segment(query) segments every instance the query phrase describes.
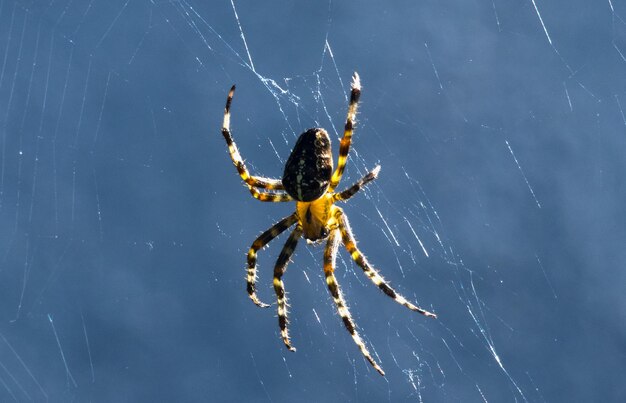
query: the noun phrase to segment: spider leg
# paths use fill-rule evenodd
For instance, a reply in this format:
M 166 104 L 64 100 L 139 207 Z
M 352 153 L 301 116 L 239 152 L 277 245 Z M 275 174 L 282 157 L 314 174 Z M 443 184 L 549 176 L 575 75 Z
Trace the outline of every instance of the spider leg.
M 257 298 L 255 284 L 257 276 L 256 266 L 257 258 L 257 252 L 295 223 L 297 220 L 297 216 L 295 213 L 282 219 L 260 235 L 253 243 L 247 255 L 247 262 L 248 266 L 247 271 L 247 291 L 251 300 L 259 307 L 269 307 L 269 305 L 262 302 Z
M 273 284 L 278 303 L 278 317 L 281 336 L 286 347 L 291 351 L 295 351 L 295 348 L 291 346 L 288 330 L 287 305 L 287 299 L 282 278 L 282 277 L 286 270 L 289 260 L 295 249 L 302 232 L 302 228 L 298 225 L 291 234 L 281 252 L 278 258 L 275 266 Z
M 384 372 L 377 362 L 372 357 L 363 341 L 357 331 L 356 326 L 351 317 L 350 313 L 343 297 L 338 283 L 334 274 L 334 270 L 339 238 L 337 236 L 337 230 L 331 230 L 324 253 L 324 271 L 327 285 L 335 303 L 339 314 L 346 328 L 363 355 L 367 360 L 380 374 L 384 376 Z
M 230 156 L 239 174 L 246 184 L 251 187 L 256 187 L 265 189 L 284 190 L 281 180 L 255 176 L 251 176 L 245 165 L 245 164 L 232 137 L 230 130 L 230 109 L 235 89 L 234 84 L 229 92 L 225 108 L 223 121 L 222 132 L 228 146 Z
M 329 188 L 329 191 L 333 191 L 338 184 L 343 174 L 346 165 L 351 142 L 354 124 L 356 117 L 357 107 L 361 92 L 361 88 L 359 75 L 355 71 L 351 86 L 351 94 L 343 138 L 341 138 L 337 167 L 332 176 Z
M 359 250 L 356 245 L 356 241 L 352 232 L 346 215 L 338 208 L 338 216 L 339 225 L 344 245 L 353 259 L 362 269 L 368 278 L 387 295 L 392 298 L 398 303 L 412 310 L 420 313 L 426 316 L 436 318 L 435 314 L 425 310 L 409 302 L 402 295 L 398 294 L 368 262 L 363 254 Z
M 282 192 L 277 192 L 267 191 L 261 192 L 255 187 L 248 185 L 248 188 L 254 198 L 260 201 L 265 202 L 286 202 L 293 201 L 293 198 L 289 194 Z
M 350 187 L 342 192 L 337 193 L 333 195 L 333 201 L 345 201 L 353 196 L 367 184 L 377 178 L 378 174 L 380 170 L 380 165 L 377 165 L 375 168 Z

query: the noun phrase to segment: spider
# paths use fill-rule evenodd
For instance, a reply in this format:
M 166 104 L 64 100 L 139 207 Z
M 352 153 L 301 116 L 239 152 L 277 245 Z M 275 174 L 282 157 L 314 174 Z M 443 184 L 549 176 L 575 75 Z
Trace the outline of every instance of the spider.
M 436 315 L 413 304 L 395 291 L 369 263 L 357 247 L 347 216 L 335 203 L 348 200 L 367 184 L 377 178 L 381 166 L 376 167 L 351 186 L 340 192 L 335 191 L 341 179 L 347 162 L 361 89 L 359 76 L 355 71 L 351 85 L 351 93 L 344 133 L 340 143 L 337 167 L 334 171 L 330 137 L 323 128 L 311 128 L 300 135 L 286 163 L 282 180 L 250 175 L 230 132 L 230 110 L 235 87 L 230 88 L 225 108 L 222 130 L 234 165 L 254 198 L 266 202 L 296 202 L 296 211 L 275 224 L 255 239 L 247 255 L 247 291 L 252 301 L 259 307 L 270 306 L 260 301 L 256 293 L 257 263 L 257 252 L 282 233 L 295 224 L 295 228 L 287 240 L 276 262 L 273 277 L 273 285 L 277 298 L 278 321 L 283 342 L 290 351 L 296 351 L 291 343 L 288 328 L 287 298 L 282 278 L 299 240 L 302 236 L 310 243 L 319 243 L 326 240 L 323 262 L 324 273 L 327 285 L 342 321 L 365 358 L 381 375 L 385 374 L 381 367 L 372 357 L 360 335 L 351 316 L 334 273 L 338 248 L 341 243 L 367 277 L 387 295 L 406 307 L 434 319 Z

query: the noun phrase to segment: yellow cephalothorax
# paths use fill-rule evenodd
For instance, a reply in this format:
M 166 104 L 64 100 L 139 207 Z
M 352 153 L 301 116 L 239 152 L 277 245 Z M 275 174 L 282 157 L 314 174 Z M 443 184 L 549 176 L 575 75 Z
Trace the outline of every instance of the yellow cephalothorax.
M 225 109 L 222 130 L 232 160 L 239 174 L 253 196 L 260 201 L 273 202 L 296 201 L 296 211 L 278 222 L 259 236 L 253 243 L 247 255 L 247 291 L 253 302 L 260 307 L 269 307 L 256 296 L 256 270 L 257 252 L 290 227 L 295 226 L 278 258 L 274 269 L 273 284 L 277 299 L 278 320 L 282 339 L 287 348 L 293 351 L 288 331 L 287 308 L 287 299 L 282 278 L 300 237 L 316 243 L 327 240 L 324 255 L 324 273 L 328 288 L 344 324 L 363 355 L 380 374 L 384 376 L 384 371 L 372 357 L 357 330 L 341 292 L 335 274 L 335 262 L 339 244 L 343 245 L 356 263 L 379 289 L 398 303 L 429 317 L 437 316 L 409 302 L 392 288 L 369 263 L 358 249 L 347 218 L 342 209 L 333 204 L 339 201 L 347 201 L 368 183 L 376 179 L 380 169 L 379 165 L 346 190 L 335 192 L 343 174 L 347 161 L 361 88 L 358 74 L 354 73 L 351 88 L 351 93 L 344 133 L 340 143 L 336 169 L 334 171 L 330 137 L 323 128 L 311 128 L 300 135 L 286 163 L 282 179 L 272 179 L 250 175 L 232 137 L 230 130 L 230 109 L 235 86 L 229 92 Z
M 318 199 L 311 202 L 296 202 L 296 211 L 298 219 L 298 223 L 302 228 L 304 238 L 313 242 L 325 240 L 330 232 L 338 227 L 338 223 L 335 217 L 338 208 L 332 205 L 334 202 L 332 194 L 327 193 Z

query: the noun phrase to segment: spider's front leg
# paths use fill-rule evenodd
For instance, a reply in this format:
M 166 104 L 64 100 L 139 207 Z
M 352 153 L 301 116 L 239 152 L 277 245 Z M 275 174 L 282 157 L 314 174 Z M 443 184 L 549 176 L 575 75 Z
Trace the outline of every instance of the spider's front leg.
M 363 355 L 367 360 L 381 375 L 385 375 L 383 370 L 370 354 L 365 344 L 357 331 L 355 323 L 352 319 L 349 311 L 341 292 L 340 287 L 334 274 L 335 264 L 339 240 L 338 235 L 338 230 L 334 229 L 330 233 L 324 253 L 324 271 L 327 284 L 331 295 L 336 305 L 338 313 L 341 317 L 345 327 L 349 332 Z
M 339 227 L 344 245 L 357 265 L 362 268 L 367 277 L 382 291 L 387 295 L 392 298 L 398 303 L 412 310 L 420 313 L 426 316 L 436 318 L 436 314 L 430 312 L 407 301 L 405 297 L 396 292 L 375 269 L 371 267 L 363 254 L 359 250 L 356 245 L 356 241 L 350 227 L 347 217 L 338 206 L 336 212 L 336 217 L 339 223 Z
M 257 275 L 256 265 L 257 259 L 257 252 L 264 247 L 271 241 L 277 237 L 297 221 L 297 216 L 296 213 L 284 218 L 264 232 L 254 241 L 248 253 L 247 258 L 248 267 L 247 272 L 247 291 L 251 300 L 259 307 L 269 307 L 269 305 L 264 303 L 259 300 L 256 294 L 256 284 L 255 286 Z
M 277 298 L 278 306 L 278 313 L 279 325 L 283 342 L 290 351 L 295 351 L 295 348 L 291 344 L 288 331 L 288 311 L 287 299 L 283 281 L 282 278 L 285 272 L 291 256 L 296 248 L 299 239 L 302 234 L 302 228 L 298 224 L 289 237 L 278 258 L 275 266 L 273 284 Z
M 284 190 L 281 180 L 249 175 L 250 174 L 240 154 L 230 131 L 230 109 L 235 90 L 234 84 L 229 92 L 225 108 L 223 121 L 222 132 L 227 144 L 231 158 L 239 174 L 243 180 L 248 186 L 253 195 L 256 198 L 262 201 L 286 201 L 284 200 L 275 200 L 272 196 L 268 197 L 262 196 L 258 197 L 257 194 L 266 195 L 253 188 L 259 188 L 273 190 Z M 271 195 L 279 194 L 281 193 L 268 193 Z

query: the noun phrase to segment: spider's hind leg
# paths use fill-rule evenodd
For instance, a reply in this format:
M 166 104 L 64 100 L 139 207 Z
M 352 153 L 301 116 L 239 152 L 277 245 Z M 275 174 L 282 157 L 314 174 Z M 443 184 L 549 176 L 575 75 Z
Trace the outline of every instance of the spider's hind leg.
M 257 275 L 256 265 L 257 259 L 257 252 L 282 233 L 297 221 L 297 216 L 295 213 L 284 218 L 262 233 L 253 243 L 248 253 L 247 258 L 248 267 L 247 270 L 247 291 L 251 300 L 259 307 L 268 307 L 269 305 L 264 303 L 259 300 L 256 294 L 256 286 L 255 286 Z
M 355 123 L 358 104 L 361 92 L 361 87 L 359 75 L 355 72 L 353 76 L 350 99 L 343 136 L 341 140 L 340 145 L 337 167 L 332 176 L 329 188 L 330 191 L 333 191 L 339 183 L 343 174 L 347 161 L 349 151 L 351 144 L 352 136 Z
M 435 314 L 425 310 L 411 303 L 404 297 L 395 291 L 383 278 L 375 269 L 371 267 L 365 257 L 358 249 L 347 218 L 339 208 L 338 211 L 338 217 L 339 225 L 344 245 L 357 265 L 361 267 L 367 277 L 387 295 L 392 298 L 398 303 L 412 310 L 420 313 L 426 316 L 436 318 Z
M 267 191 L 263 192 L 259 191 L 256 187 L 248 185 L 248 188 L 253 197 L 258 200 L 264 202 L 286 202 L 293 201 L 293 198 L 289 194 L 285 192 Z
M 327 285 L 335 303 L 339 314 L 346 328 L 350 333 L 354 341 L 357 345 L 363 355 L 367 360 L 383 377 L 385 374 L 381 367 L 373 358 L 369 352 L 364 342 L 358 333 L 354 322 L 351 317 L 350 313 L 343 297 L 338 283 L 334 274 L 334 270 L 339 240 L 337 230 L 331 230 L 324 253 L 324 269 Z
M 249 175 L 250 174 L 239 152 L 236 144 L 233 139 L 230 129 L 230 109 L 235 90 L 235 86 L 233 85 L 229 92 L 224 112 L 222 132 L 227 144 L 231 158 L 239 174 L 243 180 L 250 187 L 254 187 L 273 190 L 284 190 L 281 180 Z

